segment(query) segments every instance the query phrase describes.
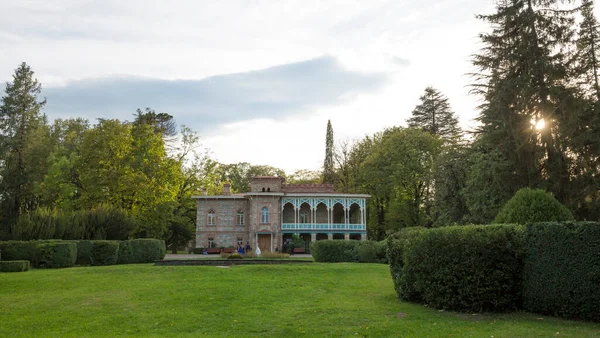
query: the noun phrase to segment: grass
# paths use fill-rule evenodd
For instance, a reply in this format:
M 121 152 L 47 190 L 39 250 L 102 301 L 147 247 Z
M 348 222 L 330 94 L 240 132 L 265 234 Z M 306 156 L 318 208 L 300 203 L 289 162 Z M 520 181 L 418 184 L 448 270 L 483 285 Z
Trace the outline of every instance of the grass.
M 328 264 L 312 263 L 304 265 L 254 265 L 225 268 L 205 266 L 157 267 L 150 265 L 126 265 L 102 267 L 87 267 L 0 274 L 0 337 L 31 336 L 209 336 L 213 337 L 300 336 L 447 337 L 600 337 L 600 324 L 569 321 L 527 313 L 497 314 L 466 314 L 438 311 L 419 305 L 402 302 L 397 299 L 387 266 L 372 264 Z

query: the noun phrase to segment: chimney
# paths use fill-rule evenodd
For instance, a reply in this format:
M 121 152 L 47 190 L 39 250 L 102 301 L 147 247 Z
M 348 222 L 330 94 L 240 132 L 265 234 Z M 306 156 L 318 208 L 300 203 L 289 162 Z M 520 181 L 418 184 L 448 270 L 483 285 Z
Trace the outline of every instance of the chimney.
M 203 196 L 207 196 L 207 189 L 205 188 L 202 189 L 202 194 Z
M 230 196 L 231 194 L 230 190 L 231 184 L 229 183 L 225 183 L 223 186 L 223 195 L 226 196 Z

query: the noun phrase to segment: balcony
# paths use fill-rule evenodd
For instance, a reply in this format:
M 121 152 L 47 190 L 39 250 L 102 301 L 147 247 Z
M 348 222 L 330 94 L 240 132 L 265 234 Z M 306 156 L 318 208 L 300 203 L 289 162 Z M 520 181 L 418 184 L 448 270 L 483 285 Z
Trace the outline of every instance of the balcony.
M 366 226 L 363 224 L 338 224 L 316 223 L 282 223 L 282 231 L 304 231 L 317 232 L 321 231 L 325 232 L 338 231 L 366 231 Z

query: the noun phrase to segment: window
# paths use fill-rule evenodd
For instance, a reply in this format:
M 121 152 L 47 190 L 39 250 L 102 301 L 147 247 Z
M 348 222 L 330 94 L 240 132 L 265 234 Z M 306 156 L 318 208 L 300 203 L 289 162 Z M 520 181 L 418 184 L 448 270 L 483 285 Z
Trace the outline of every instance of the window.
M 210 237 L 208 239 L 208 248 L 213 248 L 215 247 L 214 238 Z
M 267 190 L 267 192 L 270 192 L 270 187 L 268 187 Z
M 240 211 L 237 212 L 236 217 L 236 224 L 239 225 L 244 225 L 244 212 L 240 210 Z
M 309 214 L 307 210 L 304 210 L 300 211 L 300 223 L 309 223 Z
M 269 211 L 267 207 L 263 207 L 261 211 L 261 223 L 269 223 Z
M 215 225 L 215 217 L 216 219 L 215 211 L 211 209 L 210 211 L 209 209 L 207 223 L 209 225 Z
M 262 191 L 263 192 L 265 192 L 265 188 L 263 186 Z

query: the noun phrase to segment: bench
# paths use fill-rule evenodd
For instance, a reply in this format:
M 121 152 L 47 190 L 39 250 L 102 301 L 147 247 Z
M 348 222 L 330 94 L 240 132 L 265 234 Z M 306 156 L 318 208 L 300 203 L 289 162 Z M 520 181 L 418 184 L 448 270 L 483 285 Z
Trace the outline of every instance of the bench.
M 293 253 L 303 253 L 301 254 L 305 253 L 305 248 L 294 248 L 293 251 Z
M 211 254 L 219 254 L 221 250 L 218 248 L 209 248 L 205 250 L 208 252 L 206 253 Z

